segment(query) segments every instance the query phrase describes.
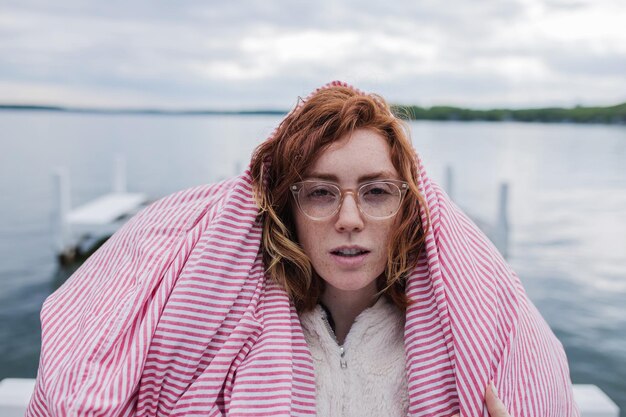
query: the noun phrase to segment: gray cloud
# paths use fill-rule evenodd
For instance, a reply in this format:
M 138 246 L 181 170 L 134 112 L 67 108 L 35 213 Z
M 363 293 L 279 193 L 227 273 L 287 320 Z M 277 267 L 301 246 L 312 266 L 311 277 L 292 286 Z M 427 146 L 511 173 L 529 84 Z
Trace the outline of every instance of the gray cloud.
M 371 0 L 341 2 L 264 2 L 251 0 L 235 2 L 116 0 L 109 2 L 66 0 L 60 2 L 4 0 L 0 6 L 0 85 L 12 87 L 0 94 L 0 101 L 21 100 L 56 102 L 72 104 L 147 105 L 251 107 L 273 106 L 283 107 L 296 95 L 331 79 L 341 78 L 384 93 L 392 100 L 405 102 L 518 105 L 563 102 L 626 99 L 625 38 L 618 35 L 599 37 L 587 29 L 589 38 L 560 39 L 550 25 L 569 24 L 567 19 L 577 13 L 600 10 L 593 2 L 557 0 L 496 0 L 436 2 L 432 1 L 384 3 Z M 609 11 L 613 0 L 597 0 Z M 550 20 L 563 16 L 565 22 Z

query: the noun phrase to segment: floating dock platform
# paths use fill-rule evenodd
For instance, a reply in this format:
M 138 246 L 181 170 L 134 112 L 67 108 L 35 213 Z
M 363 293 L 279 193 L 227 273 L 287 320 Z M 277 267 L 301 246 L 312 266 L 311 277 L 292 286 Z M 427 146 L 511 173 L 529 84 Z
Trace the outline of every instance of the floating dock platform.
M 144 207 L 149 201 L 147 196 L 143 193 L 131 193 L 126 191 L 126 183 L 125 162 L 123 157 L 117 157 L 116 162 L 113 188 L 112 192 L 99 197 L 78 207 L 72 208 L 71 203 L 70 177 L 68 171 L 63 168 L 58 168 L 55 173 L 58 203 L 56 243 L 57 256 L 61 264 L 65 265 L 74 261 L 79 255 L 88 253 L 104 240 L 112 235 L 131 217 Z

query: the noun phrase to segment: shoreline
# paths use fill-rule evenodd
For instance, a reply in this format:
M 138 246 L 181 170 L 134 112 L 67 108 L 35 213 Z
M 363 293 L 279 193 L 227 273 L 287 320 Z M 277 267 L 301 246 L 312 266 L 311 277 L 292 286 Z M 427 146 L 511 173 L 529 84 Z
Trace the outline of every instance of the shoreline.
M 394 113 L 406 120 L 450 121 L 513 122 L 548 123 L 594 124 L 626 125 L 626 102 L 615 106 L 599 107 L 588 107 L 578 106 L 571 108 L 560 108 L 496 109 L 479 110 L 459 107 L 445 106 L 422 107 L 413 105 L 392 105 Z M 83 114 L 126 115 L 192 116 L 283 116 L 287 114 L 288 110 L 272 109 L 238 110 L 190 110 L 179 110 L 146 108 L 142 109 L 70 107 L 63 106 L 0 104 L 0 111 L 49 112 Z

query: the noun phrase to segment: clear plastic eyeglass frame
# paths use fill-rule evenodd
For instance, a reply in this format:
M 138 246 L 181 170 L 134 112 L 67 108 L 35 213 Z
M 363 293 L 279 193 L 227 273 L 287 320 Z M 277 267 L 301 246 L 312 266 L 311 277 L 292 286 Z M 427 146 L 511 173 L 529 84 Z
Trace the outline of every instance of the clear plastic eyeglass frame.
M 326 220 L 338 213 L 344 201 L 346 194 L 352 194 L 358 208 L 361 213 L 370 218 L 378 220 L 382 220 L 390 218 L 396 215 L 400 207 L 404 197 L 408 189 L 408 183 L 400 180 L 381 180 L 369 181 L 361 184 L 355 194 L 354 190 L 348 189 L 343 189 L 335 183 L 323 181 L 309 180 L 291 184 L 290 189 L 299 209 L 304 215 L 313 220 Z M 385 215 L 374 215 L 368 212 L 364 207 L 370 207 L 364 203 L 364 196 L 367 191 L 376 190 L 377 184 L 384 190 L 390 190 L 396 193 L 395 198 L 393 210 Z M 325 192 L 334 191 L 340 198 L 327 203 L 328 208 L 321 209 L 321 211 L 327 210 L 328 214 L 325 213 L 321 216 L 310 215 L 305 208 L 302 201 L 305 197 L 300 193 L 305 189 L 314 191 L 321 189 Z

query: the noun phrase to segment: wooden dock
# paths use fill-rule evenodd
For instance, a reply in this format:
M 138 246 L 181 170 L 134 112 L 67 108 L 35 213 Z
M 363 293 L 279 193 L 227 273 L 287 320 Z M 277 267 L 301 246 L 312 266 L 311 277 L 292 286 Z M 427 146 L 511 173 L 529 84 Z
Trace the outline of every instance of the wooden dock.
M 0 415 L 3 417 L 20 417 L 24 416 L 30 398 L 34 389 L 35 379 L 27 379 L 9 378 L 0 381 Z M 594 385 L 573 385 L 574 398 L 579 408 L 581 417 L 619 417 L 619 408 L 601 389 Z
M 56 243 L 57 255 L 60 263 L 65 265 L 74 261 L 78 255 L 88 253 L 101 242 L 113 234 L 131 217 L 147 204 L 148 198 L 144 193 L 130 193 L 126 191 L 126 184 L 125 163 L 122 157 L 117 157 L 116 162 L 113 189 L 110 193 L 98 197 L 80 206 L 72 208 L 71 203 L 70 177 L 68 171 L 63 168 L 58 168 L 55 173 L 58 203 Z

